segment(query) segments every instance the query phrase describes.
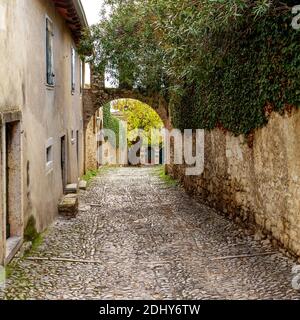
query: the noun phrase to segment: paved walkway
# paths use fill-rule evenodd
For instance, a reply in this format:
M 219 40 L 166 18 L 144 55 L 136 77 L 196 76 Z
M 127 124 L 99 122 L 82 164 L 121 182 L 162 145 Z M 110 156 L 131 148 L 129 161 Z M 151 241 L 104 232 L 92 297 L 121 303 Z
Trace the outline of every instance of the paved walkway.
M 41 257 L 57 257 L 94 261 L 99 263 L 81 263 L 21 260 L 13 270 L 5 292 L 5 299 L 19 298 L 24 299 L 165 299 L 169 298 L 190 299 L 273 299 L 300 298 L 300 293 L 292 289 L 291 283 L 293 262 L 279 253 L 273 255 L 213 260 L 217 258 L 232 255 L 265 253 L 274 249 L 247 236 L 233 223 L 207 207 L 194 201 L 179 188 L 166 184 L 149 168 L 122 168 L 112 169 L 95 179 L 87 192 L 81 194 L 81 210 L 77 219 L 67 221 L 59 218 L 48 231 L 44 242 L 33 255 Z

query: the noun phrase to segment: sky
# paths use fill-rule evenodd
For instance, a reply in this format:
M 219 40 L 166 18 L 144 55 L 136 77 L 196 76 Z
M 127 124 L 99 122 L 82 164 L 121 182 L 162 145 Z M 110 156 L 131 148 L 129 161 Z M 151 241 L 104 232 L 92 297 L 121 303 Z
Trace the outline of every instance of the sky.
M 86 15 L 88 20 L 88 22 L 90 25 L 94 24 L 98 22 L 100 18 L 100 12 L 103 7 L 103 0 L 81 0 L 82 3 L 85 10 Z
M 104 0 L 81 0 L 82 4 L 84 8 L 89 25 L 95 24 L 95 23 L 99 22 L 100 16 L 100 12 L 103 8 L 104 4 Z M 105 81 L 105 86 L 108 88 L 115 87 L 115 85 L 112 80 L 109 79 L 109 76 Z M 88 64 L 86 67 L 86 76 L 85 83 L 88 84 L 90 83 L 90 70 Z
M 81 0 L 82 4 L 84 8 L 89 25 L 90 25 L 94 24 L 98 22 L 100 17 L 100 12 L 102 8 L 103 4 L 103 0 Z M 90 84 L 90 70 L 89 65 L 86 65 L 85 84 Z

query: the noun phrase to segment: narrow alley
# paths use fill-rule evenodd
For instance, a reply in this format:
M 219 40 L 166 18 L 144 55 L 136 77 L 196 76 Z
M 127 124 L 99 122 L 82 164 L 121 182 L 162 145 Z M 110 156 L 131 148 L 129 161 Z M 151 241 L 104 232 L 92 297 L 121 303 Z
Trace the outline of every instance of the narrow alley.
M 0 291 L 0 297 L 7 299 L 278 299 L 293 299 L 300 298 L 300 293 L 291 287 L 293 261 L 273 249 L 270 245 L 255 241 L 252 236 L 246 236 L 239 227 L 213 210 L 193 200 L 179 186 L 161 179 L 157 168 L 112 168 L 106 170 L 93 180 L 87 191 L 81 191 L 80 200 L 80 211 L 77 219 L 67 220 L 60 218 L 49 228 L 41 245 L 22 259 L 13 263 L 4 293 Z M 55 258 L 56 261 L 32 259 L 33 258 Z

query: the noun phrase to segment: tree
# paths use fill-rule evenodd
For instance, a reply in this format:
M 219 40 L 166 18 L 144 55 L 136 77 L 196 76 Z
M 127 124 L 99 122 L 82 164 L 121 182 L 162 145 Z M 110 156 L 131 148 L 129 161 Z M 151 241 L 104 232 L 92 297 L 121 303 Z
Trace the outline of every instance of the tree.
M 102 21 L 91 29 L 82 44 L 83 49 L 94 47 L 94 54 L 91 58 L 96 67 L 102 72 L 108 64 L 112 72 L 120 75 L 120 82 L 125 86 L 132 86 L 147 94 L 158 93 L 164 96 L 171 110 L 173 126 L 180 128 L 200 128 L 211 129 L 217 126 L 237 134 L 248 133 L 266 123 L 265 106 L 271 103 L 273 109 L 282 110 L 286 104 L 300 105 L 300 97 L 299 93 L 300 81 L 298 75 L 300 71 L 300 33 L 291 28 L 291 7 L 296 1 L 263 0 L 107 0 L 107 4 L 111 5 L 111 14 L 104 17 Z
M 126 118 L 128 131 L 128 140 L 129 146 L 133 140 L 134 141 L 140 129 L 144 130 L 143 131 L 143 136 L 144 140 L 147 139 L 148 144 L 155 143 L 159 144 L 159 140 L 157 136 L 154 137 L 154 141 L 152 141 L 151 131 L 157 129 L 163 129 L 163 123 L 161 119 L 157 113 L 149 106 L 137 100 L 129 99 L 120 99 L 113 104 L 113 108 L 122 112 Z

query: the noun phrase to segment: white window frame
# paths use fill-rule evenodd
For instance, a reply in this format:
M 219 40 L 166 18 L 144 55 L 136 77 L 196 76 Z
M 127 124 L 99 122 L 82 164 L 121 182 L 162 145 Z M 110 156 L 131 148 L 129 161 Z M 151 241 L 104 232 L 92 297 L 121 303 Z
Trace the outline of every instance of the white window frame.
M 46 143 L 45 146 L 45 160 L 46 174 L 48 174 L 53 171 L 54 155 L 54 151 L 53 147 L 54 145 L 54 140 L 53 138 L 49 138 Z M 50 157 L 50 159 L 48 159 L 48 152 L 47 152 L 50 147 L 51 152 Z

